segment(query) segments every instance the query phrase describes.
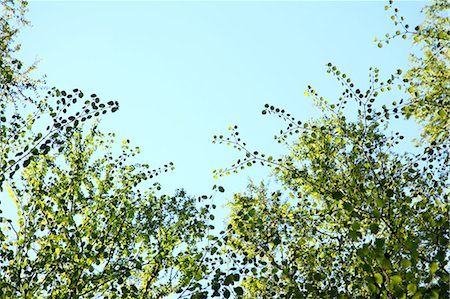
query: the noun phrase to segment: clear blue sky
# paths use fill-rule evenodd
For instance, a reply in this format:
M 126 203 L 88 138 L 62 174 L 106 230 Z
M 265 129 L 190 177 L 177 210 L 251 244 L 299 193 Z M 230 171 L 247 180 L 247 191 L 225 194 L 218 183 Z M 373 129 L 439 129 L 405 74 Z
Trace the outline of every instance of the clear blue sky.
M 265 102 L 284 108 L 299 119 L 306 120 L 319 114 L 303 94 L 308 84 L 314 86 L 332 101 L 342 92 L 338 83 L 326 73 L 325 63 L 332 62 L 348 74 L 363 88 L 367 86 L 369 66 L 379 67 L 384 76 L 407 66 L 408 54 L 411 50 L 409 41 L 398 40 L 380 50 L 372 40 L 395 30 L 387 12 L 383 8 L 387 1 L 310 2 L 296 1 L 283 2 L 229 1 L 169 2 L 159 1 L 117 2 L 98 1 L 52 2 L 30 1 L 28 18 L 33 26 L 23 30 L 20 39 L 22 46 L 21 57 L 29 63 L 40 59 L 37 75 L 47 74 L 47 84 L 62 89 L 80 88 L 87 94 L 95 93 L 105 100 L 119 100 L 121 109 L 116 113 L 107 115 L 102 122 L 103 131 L 116 132 L 119 140 L 129 139 L 143 150 L 141 160 L 157 167 L 171 161 L 175 163 L 176 170 L 158 179 L 169 194 L 174 188 L 185 187 L 189 193 L 198 195 L 209 192 L 213 184 L 223 185 L 227 190 L 226 197 L 233 192 L 244 190 L 248 177 L 263 178 L 269 173 L 268 169 L 259 167 L 217 181 L 212 178 L 212 169 L 229 166 L 239 155 L 233 149 L 210 143 L 215 133 L 226 133 L 229 125 L 239 124 L 241 133 L 251 146 L 269 153 L 280 153 L 284 150 L 273 142 L 273 135 L 285 125 L 278 119 L 260 114 Z M 420 9 L 425 2 L 399 2 L 398 7 L 413 27 L 421 21 Z M 225 197 L 216 199 L 224 203 Z

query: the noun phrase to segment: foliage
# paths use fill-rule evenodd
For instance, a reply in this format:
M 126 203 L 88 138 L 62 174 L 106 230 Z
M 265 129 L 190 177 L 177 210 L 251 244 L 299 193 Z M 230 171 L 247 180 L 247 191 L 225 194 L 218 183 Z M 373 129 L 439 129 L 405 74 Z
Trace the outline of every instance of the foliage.
M 21 176 L 21 180 L 11 184 L 9 190 L 18 207 L 18 228 L 11 225 L 2 227 L 8 230 L 4 238 L 1 254 L 1 298 L 27 298 L 34 297 L 67 298 L 159 298 L 189 286 L 193 275 L 203 277 L 199 261 L 201 248 L 197 243 L 204 238 L 209 228 L 207 221 L 210 208 L 197 206 L 197 199 L 188 196 L 181 189 L 173 196 L 157 195 L 158 184 L 144 191 L 140 187 L 144 181 L 173 166 L 169 165 L 152 172 L 147 164 L 130 164 L 127 160 L 138 153 L 139 149 L 130 147 L 128 141 L 123 141 L 121 154 L 114 156 L 112 147 L 113 135 L 105 136 L 93 129 L 85 136 L 78 128 L 66 141 L 61 154 L 54 155 L 48 154 L 34 157 Z
M 450 128 L 450 25 L 449 13 L 450 4 L 446 1 L 438 1 L 425 8 L 426 20 L 417 28 L 418 30 L 414 37 L 414 42 L 422 46 L 422 55 L 412 55 L 412 68 L 406 73 L 405 77 L 411 81 L 412 85 L 408 91 L 412 95 L 412 100 L 405 110 L 407 116 L 412 115 L 423 123 L 425 127 L 425 133 L 431 141 L 447 142 L 450 138 L 449 134 Z
M 226 243 L 225 251 L 233 265 L 232 269 L 242 277 L 238 282 L 245 290 L 244 298 L 449 298 L 449 244 L 450 232 L 448 219 L 449 167 L 449 105 L 448 101 L 449 77 L 449 19 L 445 13 L 450 5 L 445 1 L 435 1 L 424 9 L 426 16 L 424 23 L 411 30 L 390 0 L 385 9 L 394 11 L 391 19 L 402 28 L 378 43 L 379 47 L 400 35 L 404 40 L 410 35 L 416 44 L 422 45 L 422 54 L 411 55 L 412 66 L 405 74 L 400 70 L 382 82 L 377 69 L 371 70 L 369 88 L 365 91 L 356 88 L 348 77 L 329 62 L 328 69 L 342 84 L 344 90 L 337 104 L 330 104 L 309 86 L 305 95 L 310 95 L 323 114 L 320 118 L 303 123 L 296 120 L 282 109 L 267 105 L 262 113 L 275 115 L 287 122 L 287 127 L 275 138 L 289 147 L 289 155 L 274 157 L 250 149 L 240 136 L 237 126 L 230 127 L 231 137 L 214 136 L 214 143 L 226 143 L 244 154 L 228 168 L 215 171 L 216 178 L 258 164 L 274 167 L 274 176 L 283 190 L 271 192 L 267 186 L 251 183 L 246 192 L 236 194 L 230 204 L 232 212 L 224 239 Z M 389 134 L 391 118 L 411 118 L 411 115 L 424 125 L 423 137 L 427 142 L 423 143 L 419 154 L 403 153 L 400 149 L 407 144 L 400 133 Z M 407 92 L 411 98 L 388 104 L 377 104 L 381 93 L 391 90 L 395 85 Z M 351 105 L 346 107 L 349 100 L 356 104 L 357 110 Z
M 0 298 L 159 298 L 177 293 L 180 298 L 234 297 L 239 298 L 442 298 L 449 297 L 448 270 L 450 228 L 448 220 L 449 147 L 448 140 L 449 18 L 443 14 L 448 8 L 446 1 L 436 1 L 425 9 L 427 20 L 412 31 L 391 3 L 385 8 L 395 10 L 392 18 L 396 25 L 403 27 L 392 36 L 413 37 L 415 43 L 422 45 L 422 55 L 412 56 L 412 68 L 403 74 L 401 70 L 382 81 L 378 69 L 371 69 L 369 87 L 365 92 L 356 88 L 347 76 L 330 63 L 327 70 L 342 83 L 343 93 L 337 104 L 329 104 L 310 86 L 307 92 L 323 112 L 322 117 L 302 123 L 281 109 L 266 104 L 263 114 L 275 115 L 287 122 L 287 127 L 275 138 L 289 147 L 289 153 L 277 158 L 250 149 L 241 138 L 237 127 L 231 127 L 231 137 L 216 136 L 214 142 L 232 145 L 245 155 L 230 167 L 216 171 L 215 176 L 225 175 L 259 163 L 273 167 L 273 175 L 283 190 L 271 192 L 268 186 L 251 183 L 247 191 L 234 195 L 227 229 L 216 235 L 210 234 L 213 205 L 204 204 L 208 196 L 193 198 L 180 189 L 172 196 L 160 195 L 160 185 L 147 182 L 160 173 L 172 168 L 172 163 L 153 171 L 148 165 L 130 162 L 140 152 L 125 140 L 118 154 L 113 147 L 114 136 L 98 132 L 96 123 L 87 131 L 85 123 L 119 107 L 115 100 L 104 103 L 93 93 L 89 98 L 76 88 L 70 93 L 53 87 L 42 97 L 43 83 L 28 76 L 34 65 L 26 68 L 14 56 L 20 47 L 14 41 L 20 26 L 24 24 L 25 1 L 1 0 L 3 14 L 1 19 L 0 96 L 0 189 L 8 182 L 8 190 L 17 207 L 17 220 L 0 216 Z M 416 117 L 424 126 L 425 140 L 419 154 L 402 153 L 399 146 L 406 142 L 400 133 L 389 134 L 391 118 Z M 379 96 L 397 85 L 409 93 L 410 99 L 390 104 L 379 104 Z
M 422 24 L 415 26 L 412 31 L 404 17 L 399 15 L 399 9 L 393 7 L 392 0 L 386 8 L 395 11 L 391 17 L 395 25 L 402 28 L 391 37 L 387 34 L 388 40 L 400 34 L 404 37 L 411 36 L 415 45 L 420 47 L 420 52 L 410 54 L 411 67 L 403 77 L 411 83 L 407 89 L 411 97 L 403 109 L 404 114 L 408 117 L 414 116 L 424 127 L 424 136 L 431 142 L 436 141 L 441 143 L 450 141 L 450 103 L 449 99 L 450 89 L 450 21 L 449 17 L 450 3 L 444 0 L 435 0 L 423 9 L 425 19 Z
M 70 93 L 53 88 L 37 105 L 31 104 L 24 106 L 19 106 L 16 101 L 10 102 L 0 99 L 0 117 L 1 123 L 0 140 L 2 145 L 0 153 L 0 188 L 7 178 L 12 178 L 16 172 L 30 163 L 35 156 L 49 153 L 52 148 L 62 150 L 65 145 L 66 138 L 71 135 L 73 130 L 79 127 L 82 122 L 110 111 L 115 112 L 118 108 L 118 101 L 101 102 L 97 95 L 92 94 L 89 99 L 82 100 L 84 94 L 76 88 Z M 70 109 L 80 102 L 84 103 L 80 109 Z
M 251 166 L 258 162 L 274 167 L 274 175 L 284 190 L 270 193 L 264 185 L 251 184 L 247 192 L 236 194 L 231 204 L 232 211 L 226 238 L 229 251 L 233 253 L 235 266 L 244 277 L 240 283 L 246 290 L 246 298 L 407 298 L 448 298 L 448 249 L 450 233 L 448 219 L 448 196 L 449 152 L 446 144 L 425 147 L 421 154 L 401 153 L 397 148 L 404 138 L 398 133 L 387 135 L 390 119 L 401 117 L 401 102 L 375 107 L 377 97 L 384 91 L 389 91 L 399 78 L 401 71 L 381 83 L 377 69 L 371 71 L 369 88 L 365 91 L 357 90 L 346 74 L 342 74 L 334 65 L 328 63 L 328 70 L 342 83 L 344 91 L 337 105 L 329 104 L 310 87 L 305 94 L 311 95 L 323 114 L 321 118 L 303 123 L 299 122 L 281 109 L 266 105 L 263 114 L 273 114 L 285 120 L 289 124 L 276 139 L 290 147 L 288 155 L 276 158 L 253 151 L 240 139 L 237 127 L 231 128 L 231 137 L 215 136 L 215 142 L 230 144 L 245 155 L 229 168 L 216 172 L 219 176 Z M 349 100 L 357 103 L 356 120 L 348 119 L 349 112 L 345 106 Z M 287 139 L 291 135 L 295 136 L 294 142 Z
M 42 81 L 31 79 L 30 72 L 34 69 L 34 65 L 28 68 L 24 67 L 22 62 L 14 57 L 21 46 L 14 42 L 21 25 L 27 24 L 24 17 L 27 1 L 18 1 L 2 0 L 1 4 L 3 9 L 0 21 L 1 30 L 0 83 L 0 191 L 3 187 L 3 184 L 7 178 L 12 178 L 16 172 L 20 170 L 22 166 L 27 166 L 33 157 L 42 154 L 47 154 L 51 148 L 60 148 L 64 143 L 65 135 L 88 119 L 96 117 L 109 111 L 115 112 L 118 108 L 118 102 L 114 101 L 102 103 L 94 93 L 90 99 L 82 99 L 85 95 L 76 88 L 72 93 L 52 88 L 42 95 L 43 91 Z M 72 107 L 81 102 L 85 102 L 82 107 Z
M 20 48 L 20 44 L 14 43 L 21 26 L 28 24 L 24 17 L 26 10 L 27 2 L 20 0 L 15 1 L 11 0 L 2 0 L 0 3 L 2 10 L 2 16 L 0 19 L 0 26 L 1 30 L 0 35 L 0 94 L 1 99 L 16 100 L 19 96 L 23 99 L 27 98 L 23 94 L 23 90 L 26 89 L 35 88 L 36 81 L 34 81 L 28 76 L 29 72 L 36 66 L 26 67 L 25 68 L 22 62 L 14 57 L 17 52 Z
M 174 167 L 171 163 L 153 171 L 147 164 L 130 163 L 130 159 L 139 153 L 139 148 L 131 148 L 127 139 L 122 144 L 121 153 L 117 154 L 113 146 L 114 134 L 104 135 L 97 130 L 97 122 L 87 131 L 86 124 L 108 112 L 118 111 L 118 101 L 102 103 L 95 93 L 87 97 L 78 89 L 68 92 L 54 88 L 49 89 L 41 81 L 32 79 L 29 75 L 34 66 L 24 70 L 23 63 L 13 57 L 20 47 L 14 41 L 21 25 L 26 24 L 24 17 L 27 2 L 3 0 L 1 43 L 0 112 L 0 189 L 6 186 L 17 207 L 18 217 L 0 215 L 0 298 L 159 298 L 176 292 L 185 297 L 203 287 L 198 281 L 206 276 L 205 253 L 202 242 L 213 227 L 208 223 L 213 216 L 209 213 L 214 206 L 201 204 L 208 196 L 193 198 L 180 189 L 172 196 L 159 194 L 160 186 L 156 183 L 151 186 L 145 182 Z

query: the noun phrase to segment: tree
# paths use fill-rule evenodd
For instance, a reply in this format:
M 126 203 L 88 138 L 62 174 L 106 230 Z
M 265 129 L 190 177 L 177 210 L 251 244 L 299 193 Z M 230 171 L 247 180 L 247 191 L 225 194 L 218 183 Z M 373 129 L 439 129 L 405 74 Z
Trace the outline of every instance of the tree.
M 230 251 L 241 256 L 239 266 L 245 277 L 241 284 L 248 290 L 248 298 L 266 298 L 270 297 L 305 298 L 353 298 L 442 297 L 448 296 L 448 246 L 449 242 L 448 197 L 449 154 L 446 145 L 425 148 L 421 154 L 399 153 L 395 146 L 404 138 L 397 133 L 391 136 L 386 134 L 389 118 L 401 114 L 396 104 L 390 109 L 378 110 L 373 106 L 381 86 L 390 86 L 389 83 L 372 84 L 368 90 L 363 92 L 355 88 L 347 76 L 330 64 L 328 69 L 344 84 L 345 90 L 338 105 L 328 104 L 310 87 L 309 92 L 324 112 L 322 118 L 302 124 L 280 109 L 267 105 L 263 113 L 276 115 L 288 121 L 288 127 L 277 139 L 290 145 L 290 154 L 277 158 L 250 151 L 238 137 L 237 129 L 233 127 L 230 139 L 216 138 L 218 142 L 229 143 L 246 154 L 230 168 L 223 170 L 221 174 L 260 162 L 274 167 L 274 174 L 284 191 L 269 192 L 266 186 L 251 184 L 247 192 L 235 195 L 231 205 L 232 210 L 227 238 Z M 354 99 L 360 107 L 356 121 L 347 120 L 343 111 L 347 99 Z M 296 139 L 292 142 L 287 141 L 286 136 L 295 132 Z M 378 77 L 378 71 L 373 70 L 373 83 Z M 289 199 L 283 198 L 283 194 L 289 194 Z
M 179 189 L 173 196 L 159 194 L 161 187 L 156 183 L 150 185 L 147 181 L 174 167 L 171 163 L 153 171 L 147 164 L 131 163 L 130 159 L 139 153 L 139 149 L 131 147 L 128 140 L 123 141 L 120 154 L 113 148 L 114 134 L 105 135 L 99 132 L 96 119 L 109 111 L 116 112 L 119 103 L 113 100 L 103 104 L 95 93 L 87 97 L 78 89 L 68 92 L 53 88 L 47 88 L 43 81 L 32 81 L 28 71 L 22 72 L 22 63 L 13 57 L 18 48 L 13 41 L 23 20 L 27 2 L 4 0 L 2 20 L 2 37 L 0 115 L 0 189 L 6 186 L 17 207 L 17 219 L 0 214 L 0 298 L 159 298 L 178 292 L 181 298 L 203 287 L 197 282 L 205 276 L 204 249 L 207 233 L 214 227 L 209 224 L 211 205 L 203 205 L 208 196 L 194 197 Z
M 118 110 L 118 102 L 113 100 L 103 104 L 95 93 L 90 98 L 85 100 L 83 92 L 74 88 L 73 93 L 46 87 L 43 81 L 33 79 L 30 73 L 36 66 L 25 67 L 23 63 L 15 57 L 20 48 L 15 39 L 21 26 L 27 23 L 24 16 L 27 5 L 27 1 L 16 1 L 4 0 L 0 2 L 4 12 L 0 20 L 1 31 L 0 80 L 0 190 L 2 190 L 5 180 L 13 177 L 16 172 L 28 165 L 33 157 L 42 154 L 47 154 L 52 149 L 60 149 L 73 128 L 78 127 L 82 122 L 110 111 L 114 112 Z
M 1 250 L 2 261 L 0 265 L 2 298 L 33 298 L 37 297 L 66 298 L 160 298 L 191 285 L 191 276 L 203 276 L 199 260 L 201 256 L 198 242 L 204 238 L 209 227 L 207 223 L 209 208 L 197 206 L 198 200 L 179 190 L 174 196 L 156 195 L 160 185 L 155 184 L 144 191 L 140 187 L 144 181 L 173 166 L 169 165 L 152 172 L 147 164 L 131 164 L 126 161 L 139 152 L 139 148 L 131 148 L 128 141 L 123 141 L 121 154 L 113 156 L 112 135 L 104 136 L 93 127 L 84 138 L 81 129 L 75 130 L 71 138 L 67 140 L 60 155 L 41 155 L 33 159 L 23 172 L 20 181 L 13 182 L 9 190 L 19 209 L 18 229 L 10 225 Z
M 441 82 L 440 76 L 445 76 L 448 57 L 437 45 L 424 48 L 433 62 L 429 67 L 427 60 L 416 60 L 419 66 L 402 75 L 401 70 L 382 81 L 378 69 L 371 69 L 370 87 L 364 91 L 356 88 L 348 77 L 330 63 L 327 70 L 343 84 L 342 98 L 335 104 L 329 104 L 310 86 L 306 92 L 323 112 L 322 118 L 302 123 L 281 109 L 266 104 L 263 114 L 277 115 L 288 123 L 277 139 L 290 147 L 289 154 L 278 157 L 268 156 L 249 149 L 234 126 L 230 138 L 215 137 L 215 142 L 231 144 L 245 155 L 229 168 L 216 172 L 218 176 L 260 163 L 273 167 L 274 176 L 282 189 L 273 191 L 268 185 L 251 183 L 246 192 L 235 194 L 228 228 L 218 235 L 210 235 L 213 205 L 204 204 L 208 196 L 192 197 L 179 189 L 173 196 L 161 195 L 160 185 L 148 183 L 156 175 L 171 168 L 171 163 L 153 171 L 148 165 L 130 162 L 140 152 L 125 140 L 118 154 L 113 146 L 114 134 L 104 135 L 91 120 L 119 108 L 116 101 L 102 103 L 95 93 L 87 97 L 77 88 L 70 93 L 56 88 L 48 89 L 44 83 L 32 80 L 27 69 L 14 56 L 17 47 L 13 42 L 18 29 L 14 22 L 24 23 L 25 2 L 3 0 L 2 37 L 0 115 L 0 187 L 6 186 L 17 206 L 18 220 L 0 216 L 0 298 L 48 297 L 53 298 L 159 298 L 177 293 L 179 297 L 204 298 L 211 296 L 259 298 L 347 298 L 436 298 L 449 296 L 448 271 L 449 244 L 448 199 L 449 158 L 447 124 L 446 83 L 435 88 L 430 82 Z M 390 119 L 413 116 L 424 121 L 426 142 L 421 144 L 421 154 L 402 153 L 396 145 L 407 141 L 398 133 L 388 134 Z M 446 2 L 438 2 L 430 16 L 434 21 L 411 33 L 427 44 L 446 40 L 446 33 L 432 27 L 444 25 L 438 18 Z M 411 94 L 411 99 L 391 104 L 380 104 L 380 96 L 398 83 Z M 347 101 L 354 101 L 358 107 L 354 117 L 348 117 Z
M 450 20 L 448 15 L 450 7 L 449 1 L 435 0 L 423 9 L 425 19 L 422 24 L 415 26 L 413 30 L 403 16 L 399 16 L 399 9 L 393 6 L 392 0 L 384 9 L 393 11 L 391 18 L 396 26 L 401 27 L 394 35 L 388 37 L 384 42 L 401 35 L 405 38 L 409 35 L 413 40 L 413 44 L 420 47 L 420 52 L 410 54 L 411 68 L 405 73 L 404 78 L 411 84 L 407 87 L 407 91 L 411 97 L 405 104 L 403 111 L 406 117 L 414 116 L 424 127 L 424 136 L 430 142 L 436 141 L 441 143 L 449 141 L 450 121 L 450 104 L 449 100 L 450 88 Z
M 228 227 L 223 237 L 227 245 L 224 250 L 233 266 L 230 271 L 242 275 L 239 283 L 245 290 L 244 298 L 449 298 L 448 265 L 450 231 L 448 217 L 449 164 L 447 103 L 448 77 L 442 78 L 448 70 L 447 48 L 427 43 L 427 38 L 443 45 L 447 33 L 435 28 L 448 23 L 448 19 L 438 20 L 437 13 L 449 5 L 438 1 L 426 9 L 433 22 L 427 21 L 428 27 L 419 27 L 413 35 L 426 43 L 425 53 L 429 60 L 414 60 L 412 67 L 403 78 L 401 69 L 382 82 L 377 69 L 371 69 L 369 87 L 366 91 L 356 88 L 348 76 L 329 63 L 327 70 L 343 84 L 342 96 L 336 104 L 330 104 L 310 86 L 305 94 L 312 97 L 323 114 L 320 118 L 302 124 L 282 109 L 267 105 L 262 113 L 275 115 L 287 122 L 287 128 L 275 139 L 288 145 L 289 153 L 278 158 L 251 150 L 241 138 L 236 126 L 231 128 L 230 137 L 214 136 L 214 142 L 231 145 L 245 155 L 228 168 L 215 172 L 219 177 L 260 163 L 274 168 L 273 174 L 282 190 L 272 191 L 263 184 L 251 183 L 246 192 L 235 194 L 230 206 L 232 210 Z M 422 143 L 420 155 L 402 151 L 397 146 L 406 142 L 400 133 L 389 134 L 390 119 L 413 116 L 425 123 L 424 138 L 430 142 Z M 411 99 L 390 104 L 380 104 L 380 95 L 398 85 L 412 95 Z M 345 106 L 351 100 L 356 104 L 357 111 Z
M 431 141 L 448 142 L 449 138 L 450 124 L 450 101 L 449 101 L 450 89 L 450 20 L 448 16 L 450 5 L 447 1 L 434 1 L 434 3 L 424 8 L 426 19 L 424 23 L 417 27 L 417 31 L 414 35 L 414 42 L 422 46 L 422 55 L 411 55 L 412 66 L 405 75 L 413 84 L 408 90 L 412 97 L 411 103 L 404 109 L 407 116 L 413 116 L 424 124 L 424 131 Z
M 27 21 L 24 17 L 26 11 L 27 1 L 21 1 L 2 0 L 0 4 L 2 8 L 2 18 L 0 18 L 0 24 L 1 30 L 0 37 L 0 49 L 1 53 L 0 58 L 0 87 L 2 99 L 16 100 L 19 95 L 25 98 L 21 92 L 25 89 L 34 88 L 36 83 L 28 76 L 30 71 L 34 68 L 34 64 L 30 67 L 26 68 L 21 61 L 14 57 L 16 53 L 20 48 L 20 45 L 15 43 L 15 39 L 19 30 L 20 26 L 26 25 Z

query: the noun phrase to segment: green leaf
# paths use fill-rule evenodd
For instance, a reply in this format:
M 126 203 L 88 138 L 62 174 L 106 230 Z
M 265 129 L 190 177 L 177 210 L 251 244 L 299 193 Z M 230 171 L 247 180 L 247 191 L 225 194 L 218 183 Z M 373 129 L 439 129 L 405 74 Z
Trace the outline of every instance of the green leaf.
M 332 193 L 332 197 L 337 200 L 339 200 L 343 198 L 344 196 L 344 194 L 340 191 L 333 191 Z
M 277 236 L 273 241 L 273 244 L 276 246 L 280 244 L 281 243 L 281 239 Z
M 414 295 L 416 293 L 417 289 L 417 285 L 413 283 L 411 283 L 407 285 L 407 290 L 409 295 Z
M 30 163 L 31 161 L 29 157 L 28 159 L 27 159 L 23 162 L 23 166 L 24 168 L 28 166 Z
M 395 192 L 391 189 L 387 189 L 386 192 L 387 196 L 389 197 L 393 197 L 394 193 Z
M 407 259 L 402 259 L 401 262 L 402 267 L 407 268 L 411 267 L 412 265 L 411 261 Z
M 375 244 L 376 248 L 384 248 L 385 243 L 385 239 L 383 238 L 378 238 L 375 240 Z
M 377 288 L 373 283 L 369 283 L 368 286 L 369 289 L 371 293 L 376 293 L 378 289 Z
M 374 275 L 374 279 L 377 284 L 381 285 L 383 282 L 383 276 L 379 273 L 375 273 Z
M 432 262 L 430 266 L 430 273 L 433 274 L 437 271 L 439 267 L 438 264 L 439 263 L 433 262 Z
M 385 202 L 383 198 L 377 197 L 379 198 L 376 198 L 375 202 L 377 206 L 377 207 L 382 208 L 385 206 Z
M 401 284 L 402 283 L 402 279 L 401 276 L 397 275 L 395 275 L 391 277 L 391 283 L 395 285 Z
M 352 204 L 348 202 L 344 202 L 343 206 L 346 211 L 351 212 L 355 209 L 354 208 Z
M 374 223 L 373 222 L 370 226 L 370 228 L 371 232 L 375 234 L 378 233 L 379 229 L 379 225 Z
M 235 287 L 234 290 L 236 294 L 240 296 L 243 295 L 244 292 L 242 287 Z
M 227 275 L 224 281 L 224 285 L 228 285 L 226 286 L 233 284 L 234 282 L 234 275 L 232 274 L 228 274 L 230 275 Z
M 201 280 L 203 277 L 202 273 L 201 272 L 197 272 L 194 276 L 194 279 L 197 281 Z

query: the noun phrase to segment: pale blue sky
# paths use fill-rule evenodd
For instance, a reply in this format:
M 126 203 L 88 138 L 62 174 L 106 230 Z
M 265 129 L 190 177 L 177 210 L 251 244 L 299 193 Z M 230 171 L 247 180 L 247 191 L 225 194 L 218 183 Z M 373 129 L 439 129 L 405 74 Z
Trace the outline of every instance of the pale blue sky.
M 340 85 L 326 73 L 325 63 L 332 62 L 353 78 L 363 89 L 367 84 L 369 66 L 379 67 L 382 74 L 387 76 L 398 68 L 406 68 L 411 41 L 396 40 L 390 46 L 379 49 L 373 39 L 395 30 L 387 12 L 383 8 L 387 1 L 317 2 L 302 2 L 210 1 L 188 2 L 139 1 L 135 2 L 101 1 L 51 2 L 31 1 L 28 17 L 33 26 L 23 30 L 19 41 L 24 45 L 20 56 L 29 63 L 40 59 L 37 75 L 47 74 L 47 84 L 63 89 L 79 88 L 87 94 L 95 93 L 105 100 L 119 100 L 121 109 L 116 113 L 105 116 L 102 123 L 103 131 L 117 132 L 118 139 L 129 139 L 143 150 L 141 160 L 157 167 L 171 161 L 175 163 L 176 170 L 158 179 L 169 194 L 174 188 L 185 187 L 189 193 L 198 195 L 209 192 L 213 184 L 223 185 L 227 190 L 227 197 L 233 192 L 244 190 L 248 177 L 264 178 L 269 172 L 267 168 L 258 167 L 218 181 L 212 178 L 212 169 L 229 166 L 239 155 L 229 147 L 211 144 L 212 136 L 217 133 L 226 133 L 229 125 L 239 124 L 241 133 L 250 146 L 268 153 L 280 153 L 284 150 L 273 142 L 273 135 L 285 126 L 281 120 L 259 113 L 266 102 L 286 109 L 299 119 L 303 120 L 319 115 L 311 104 L 311 100 L 303 95 L 307 85 L 313 85 L 332 101 L 341 95 Z M 414 27 L 422 20 L 419 11 L 425 2 L 399 2 L 398 6 Z

